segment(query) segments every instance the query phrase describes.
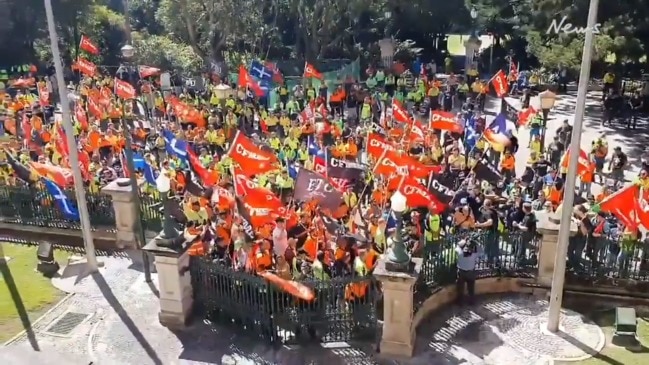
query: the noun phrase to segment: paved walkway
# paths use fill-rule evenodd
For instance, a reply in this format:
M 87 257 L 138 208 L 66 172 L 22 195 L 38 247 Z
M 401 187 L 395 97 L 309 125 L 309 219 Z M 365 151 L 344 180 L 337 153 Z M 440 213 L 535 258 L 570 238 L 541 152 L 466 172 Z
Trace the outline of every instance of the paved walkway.
M 625 178 L 630 182 L 636 177 L 640 167 L 640 157 L 645 148 L 649 147 L 649 123 L 646 118 L 639 118 L 637 129 L 629 130 L 620 125 L 602 127 L 601 123 L 603 116 L 601 105 L 601 92 L 589 92 L 587 96 L 585 114 L 581 144 L 582 149 L 589 152 L 591 148 L 591 142 L 603 134 L 609 144 L 609 149 L 611 153 L 614 147 L 620 146 L 629 158 L 630 167 L 625 174 Z M 563 95 L 559 95 L 554 108 L 549 112 L 548 128 L 546 138 L 546 144 L 550 143 L 554 137 L 557 129 L 561 126 L 564 120 L 568 120 L 574 126 L 574 115 L 577 99 L 576 91 Z M 529 130 L 522 128 L 518 131 L 519 144 L 524 148 L 517 153 L 517 172 L 522 174 L 525 162 L 529 156 L 529 151 L 526 147 L 529 142 Z M 519 98 L 511 98 L 506 98 L 510 105 L 520 110 L 521 106 Z M 533 96 L 531 104 L 540 110 L 538 98 Z
M 429 364 L 506 365 L 542 365 L 551 364 L 551 360 L 573 361 L 590 357 L 589 353 L 600 351 L 605 343 L 604 334 L 598 326 L 587 321 L 577 313 L 567 310 L 562 314 L 560 335 L 551 334 L 545 331 L 548 315 L 548 303 L 526 295 L 501 295 L 484 298 L 474 305 L 465 307 L 452 306 L 437 313 L 421 324 L 418 334 L 416 350 L 418 356 L 412 361 L 403 364 L 425 364 L 421 360 L 425 359 Z
M 8 346 L 0 349 L 0 357 L 3 365 L 60 364 L 87 364 L 92 361 L 95 365 L 202 364 L 222 364 L 255 365 L 259 364 L 298 365 L 311 363 L 328 364 L 386 364 L 417 365 L 421 364 L 522 365 L 545 365 L 550 357 L 577 358 L 584 356 L 583 347 L 599 349 L 604 340 L 598 327 L 584 321 L 577 313 L 567 311 L 562 322 L 562 328 L 567 335 L 560 337 L 542 334 L 541 329 L 547 316 L 545 302 L 536 301 L 530 297 L 506 296 L 487 298 L 472 307 L 449 307 L 426 320 L 419 328 L 415 357 L 407 361 L 384 360 L 378 357 L 371 343 L 350 346 L 346 344 L 329 344 L 328 348 L 319 345 L 283 347 L 272 347 L 234 332 L 229 328 L 218 327 L 196 319 L 190 328 L 181 332 L 173 332 L 161 326 L 158 321 L 157 274 L 153 275 L 153 285 L 146 284 L 139 265 L 126 258 L 102 258 L 105 265 L 99 273 L 79 279 L 73 276 L 56 281 L 57 286 L 73 291 L 73 295 L 33 325 L 33 336 L 23 336 Z M 89 316 L 75 327 L 71 324 L 67 329 L 53 326 L 66 312 Z

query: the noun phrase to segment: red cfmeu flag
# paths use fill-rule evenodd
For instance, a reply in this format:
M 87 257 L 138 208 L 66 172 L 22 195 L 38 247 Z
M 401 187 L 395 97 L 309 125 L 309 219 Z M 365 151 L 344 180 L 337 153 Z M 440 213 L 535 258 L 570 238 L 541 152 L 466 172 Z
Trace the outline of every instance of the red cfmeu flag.
M 255 201 L 254 206 L 277 210 L 284 206 L 280 199 L 271 191 L 265 188 L 261 187 L 241 173 L 241 168 L 236 168 L 234 174 L 234 184 L 235 194 L 238 196 L 245 196 L 251 200 L 249 201 Z
M 385 151 L 379 159 L 374 167 L 374 173 L 383 175 L 387 176 L 398 175 L 407 175 L 409 170 L 409 166 L 407 156 L 403 155 L 399 152 L 393 150 L 391 151 Z
M 99 99 L 95 96 L 88 95 L 87 102 L 87 109 L 94 117 L 98 119 L 102 119 L 104 114 L 104 108 L 98 100 Z
M 636 200 L 637 204 L 636 205 L 636 215 L 640 224 L 646 229 L 649 229 L 649 191 L 645 190 L 644 188 L 640 188 L 638 193 L 638 197 Z
M 201 183 L 204 187 L 211 187 L 217 184 L 216 177 L 207 170 L 202 164 L 188 143 L 187 148 L 187 154 L 190 167 L 199 179 Z
M 518 125 L 520 126 L 524 126 L 528 124 L 537 113 L 537 112 L 533 106 L 531 106 L 519 112 L 518 113 Z
M 132 99 L 136 97 L 136 91 L 134 87 L 129 83 L 116 78 L 114 80 L 114 94 L 123 99 Z
M 244 173 L 249 176 L 260 174 L 276 169 L 279 162 L 278 157 L 274 154 L 264 150 L 259 147 L 251 140 L 239 131 L 237 131 L 228 154 L 236 163 L 238 163 Z
M 157 68 L 144 65 L 140 65 L 138 68 L 139 73 L 141 78 L 147 78 L 147 77 L 159 75 L 161 72 L 161 70 Z
M 95 64 L 83 58 L 78 58 L 74 65 L 73 66 L 73 70 L 76 70 L 85 75 L 90 77 L 94 77 L 97 69 Z
M 273 75 L 272 77 L 272 81 L 279 84 L 283 84 L 284 82 L 284 78 L 282 73 L 275 63 L 268 61 L 265 62 L 265 67 L 272 71 Z
M 425 139 L 426 134 L 424 130 L 425 128 L 422 123 L 413 119 L 411 122 L 409 130 L 408 135 L 407 135 L 411 143 L 419 142 L 423 142 Z
M 39 99 L 39 104 L 42 106 L 48 106 L 49 104 L 50 94 L 48 90 L 47 85 L 44 83 L 39 83 L 37 84 L 37 88 Z
M 513 60 L 510 59 L 510 67 L 509 65 L 510 72 L 509 70 L 511 76 L 515 79 L 518 79 L 519 74 L 518 72 L 518 68 L 516 64 Z
M 508 85 L 507 78 L 505 74 L 502 70 L 499 70 L 493 77 L 491 81 L 491 82 L 498 97 L 503 98 L 508 92 Z
M 599 203 L 600 209 L 602 212 L 606 212 L 612 214 L 622 222 L 627 228 L 636 229 L 638 226 L 638 220 L 637 209 L 641 206 L 638 202 L 640 194 L 640 188 L 636 185 L 629 185 L 612 194 Z M 641 215 L 645 216 L 641 211 Z
M 376 133 L 369 133 L 367 140 L 367 152 L 375 159 L 380 158 L 385 150 L 395 150 L 396 148 L 380 135 Z
M 411 157 L 408 162 L 408 170 L 411 176 L 415 178 L 420 178 L 424 179 L 429 177 L 432 174 L 438 174 L 442 172 L 442 167 L 439 165 L 427 165 L 422 163 L 418 161 Z
M 394 99 L 393 98 L 391 106 L 392 110 L 392 115 L 395 120 L 402 123 L 408 123 L 411 119 L 409 114 L 406 109 L 398 100 Z
M 308 78 L 314 78 L 318 79 L 323 80 L 323 76 L 314 66 L 307 62 L 305 62 L 303 77 Z
M 75 116 L 80 125 L 82 130 L 87 130 L 89 126 L 88 118 L 87 117 L 86 112 L 82 106 L 80 101 L 75 102 Z
M 67 160 L 69 159 L 69 152 L 67 136 L 62 126 L 59 126 L 56 130 L 55 147 L 60 154 Z
M 457 120 L 456 116 L 453 113 L 441 111 L 436 111 L 431 112 L 429 119 L 429 127 L 432 129 L 436 129 L 446 131 L 453 133 L 462 133 L 464 128 Z
M 582 176 L 584 174 L 589 172 L 593 164 L 590 160 L 588 156 L 587 152 L 582 149 L 580 149 L 578 161 L 577 172 L 578 176 Z M 560 163 L 561 167 L 567 169 L 569 164 L 570 156 L 570 152 L 569 147 L 562 157 Z
M 258 83 L 251 77 L 246 69 L 242 64 L 239 68 L 238 83 L 239 88 L 247 88 L 253 91 L 258 98 L 264 95 L 264 91 L 263 91 Z
M 82 35 L 80 41 L 79 48 L 90 54 L 95 55 L 99 55 L 100 52 L 98 46 L 93 43 L 90 39 L 84 35 Z
M 410 208 L 431 207 L 432 204 L 437 212 L 443 212 L 446 206 L 435 197 L 432 193 L 428 191 L 426 187 L 420 183 L 412 176 L 404 176 L 402 177 L 396 177 L 391 180 L 389 184 L 391 186 L 396 186 L 397 190 L 403 194 L 406 198 L 407 204 Z

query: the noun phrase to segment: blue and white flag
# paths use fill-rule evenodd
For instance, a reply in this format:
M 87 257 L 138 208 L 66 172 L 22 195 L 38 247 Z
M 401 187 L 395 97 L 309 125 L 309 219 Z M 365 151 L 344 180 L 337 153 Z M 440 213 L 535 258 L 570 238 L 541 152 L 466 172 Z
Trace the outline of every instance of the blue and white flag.
M 171 131 L 165 130 L 163 132 L 163 136 L 165 143 L 166 152 L 179 158 L 184 161 L 187 161 L 187 142 L 179 140 L 175 137 Z
M 153 186 L 156 186 L 156 180 L 158 176 L 158 175 L 153 167 L 145 161 L 144 163 L 143 172 L 145 179 L 147 183 Z
M 311 137 L 312 136 L 308 136 L 307 142 L 308 154 L 311 156 L 326 158 L 325 151 L 319 147 Z
M 65 219 L 73 221 L 80 221 L 80 216 L 77 207 L 73 203 L 67 196 L 61 188 L 52 181 L 44 178 L 43 181 L 47 190 L 49 194 L 53 199 L 63 215 Z
M 135 170 L 143 170 L 145 167 L 146 163 L 144 158 L 142 154 L 138 152 L 134 152 L 133 155 L 133 161 Z
M 261 81 L 264 81 L 271 84 L 273 77 L 273 70 L 269 69 L 259 62 L 257 61 L 252 61 L 250 67 L 248 71 L 250 75 L 256 78 Z

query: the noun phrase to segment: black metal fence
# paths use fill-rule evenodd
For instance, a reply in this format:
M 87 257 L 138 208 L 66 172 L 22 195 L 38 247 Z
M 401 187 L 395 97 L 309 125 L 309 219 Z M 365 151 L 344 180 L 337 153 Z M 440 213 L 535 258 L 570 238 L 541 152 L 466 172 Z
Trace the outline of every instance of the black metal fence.
M 315 300 L 308 302 L 288 295 L 261 277 L 247 273 L 235 271 L 231 268 L 203 257 L 192 257 L 191 270 L 194 295 L 195 310 L 204 314 L 205 318 L 215 323 L 230 324 L 249 335 L 258 337 L 269 342 L 290 343 L 315 340 L 321 342 L 344 342 L 367 339 L 375 340 L 377 332 L 377 303 L 380 296 L 377 284 L 373 277 L 352 277 L 334 278 L 328 281 L 301 281 L 315 292 Z M 348 294 L 353 285 L 365 287 L 365 294 L 360 298 Z
M 64 218 L 54 200 L 44 188 L 33 186 L 0 186 L 0 220 L 6 223 L 13 223 L 34 226 L 69 229 L 80 229 L 79 222 L 71 221 Z M 86 191 L 86 201 L 92 226 L 98 229 L 115 229 L 115 216 L 110 196 Z M 71 201 L 76 201 L 74 190 L 65 190 L 65 194 Z
M 577 236 L 570 239 L 568 247 L 566 281 L 568 285 L 592 286 L 600 289 L 610 287 L 632 291 L 637 291 L 646 293 L 649 288 L 649 239 L 642 240 L 624 241 L 623 237 L 617 236 L 601 237 L 588 240 L 584 237 Z
M 54 201 L 46 189 L 36 186 L 11 186 L 5 185 L 0 187 L 0 222 L 11 223 L 33 226 L 80 230 L 80 223 L 65 219 Z M 93 229 L 102 230 L 115 230 L 115 215 L 111 196 L 86 190 L 86 201 Z M 162 230 L 162 215 L 159 208 L 160 200 L 149 195 L 141 194 L 140 198 L 141 206 L 141 216 L 144 230 L 156 232 Z M 65 194 L 72 202 L 76 203 L 76 197 L 73 190 L 64 190 Z
M 531 277 L 535 275 L 538 265 L 537 253 L 540 240 L 539 236 L 523 232 L 501 233 L 491 233 L 480 231 L 467 231 L 444 236 L 438 241 L 424 247 L 422 271 L 415 287 L 414 298 L 414 311 L 418 310 L 419 306 L 431 295 L 443 287 L 455 283 L 457 276 L 457 263 L 458 255 L 457 248 L 460 241 L 470 239 L 476 243 L 477 252 L 479 256 L 476 267 L 476 275 L 477 279 L 492 277 Z

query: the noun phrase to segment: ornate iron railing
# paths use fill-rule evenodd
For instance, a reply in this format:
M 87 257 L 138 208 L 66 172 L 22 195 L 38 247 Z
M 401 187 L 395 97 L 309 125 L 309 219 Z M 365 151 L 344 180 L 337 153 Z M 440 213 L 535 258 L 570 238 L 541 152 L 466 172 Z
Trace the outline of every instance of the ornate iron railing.
M 479 256 L 476 267 L 476 279 L 492 277 L 531 277 L 535 275 L 538 263 L 537 252 L 540 239 L 537 235 L 522 232 L 502 233 L 489 233 L 482 231 L 468 231 L 443 236 L 439 241 L 424 246 L 422 270 L 415 288 L 414 297 L 414 310 L 416 311 L 426 298 L 441 288 L 456 282 L 457 270 L 456 266 L 458 254 L 456 250 L 460 241 L 467 239 L 473 240 L 476 244 Z
M 570 239 L 568 248 L 567 261 L 567 284 L 598 287 L 618 287 L 633 291 L 634 289 L 649 289 L 649 242 L 637 240 L 625 243 L 621 237 L 594 237 L 589 240 L 582 236 L 575 236 Z
M 312 339 L 316 339 L 322 342 L 343 342 L 364 339 L 375 339 L 377 331 L 377 300 L 380 294 L 374 277 L 351 277 L 335 278 L 329 281 L 302 281 L 303 284 L 313 289 L 316 295 L 315 300 L 308 302 L 289 296 L 259 276 L 243 272 L 235 271 L 231 268 L 203 257 L 192 257 L 191 267 L 192 283 L 196 310 L 204 314 L 206 319 L 215 322 L 230 324 L 250 335 L 255 336 L 270 342 L 291 343 Z M 366 294 L 361 298 L 352 299 L 346 295 L 346 290 L 352 285 L 360 283 L 367 286 Z
M 0 186 L 0 220 L 6 223 L 13 223 L 34 226 L 70 229 L 80 229 L 79 223 L 65 219 L 55 202 L 45 189 L 33 186 Z M 110 196 L 97 193 L 86 192 L 86 200 L 92 226 L 97 229 L 115 229 L 115 216 Z M 66 196 L 73 201 L 77 201 L 73 190 L 64 190 Z
M 143 229 L 149 231 L 157 232 L 162 230 L 162 215 L 159 204 L 160 200 L 154 197 L 144 194 L 140 194 L 140 209 L 143 225 Z

